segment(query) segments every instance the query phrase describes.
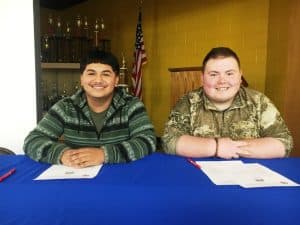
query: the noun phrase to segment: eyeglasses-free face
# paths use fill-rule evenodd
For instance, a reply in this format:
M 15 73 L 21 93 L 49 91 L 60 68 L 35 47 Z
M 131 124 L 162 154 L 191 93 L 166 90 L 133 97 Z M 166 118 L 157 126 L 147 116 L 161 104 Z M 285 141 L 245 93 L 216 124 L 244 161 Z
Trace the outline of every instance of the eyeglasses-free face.
M 202 76 L 204 92 L 208 98 L 218 109 L 223 110 L 229 108 L 235 96 L 239 90 L 242 80 L 241 81 L 242 73 L 236 60 L 232 57 L 218 57 L 220 58 L 212 59 L 208 60 L 203 74 Z
M 106 100 L 111 100 L 113 96 L 114 90 L 114 89 L 117 85 L 119 81 L 119 78 L 114 71 L 113 71 L 111 66 L 106 64 L 96 63 L 92 63 L 87 65 L 81 76 L 80 81 L 81 79 L 81 85 L 85 91 L 87 98 L 88 99 L 95 100 L 95 98 L 102 101 L 108 99 Z

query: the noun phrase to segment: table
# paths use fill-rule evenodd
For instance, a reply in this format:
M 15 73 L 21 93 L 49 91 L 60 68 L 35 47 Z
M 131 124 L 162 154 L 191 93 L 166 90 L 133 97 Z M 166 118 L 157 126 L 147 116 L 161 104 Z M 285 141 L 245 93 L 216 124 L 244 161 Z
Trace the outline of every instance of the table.
M 236 185 L 232 186 L 215 186 L 203 172 L 189 163 L 182 157 L 167 155 L 159 153 L 155 153 L 143 159 L 127 164 L 104 165 L 95 179 L 37 181 L 32 180 L 49 166 L 48 164 L 38 163 L 23 155 L 0 157 L 0 175 L 12 168 L 16 167 L 16 172 L 0 184 L 0 225 L 7 225 L 103 225 L 126 224 L 135 225 L 149 224 L 188 225 L 199 224 L 274 225 L 294 225 L 300 222 L 300 187 L 279 187 L 246 189 Z M 285 158 L 264 160 L 252 159 L 243 159 L 244 162 L 258 162 L 288 177 L 296 182 L 300 182 L 300 158 Z M 212 158 L 203 160 L 218 160 Z

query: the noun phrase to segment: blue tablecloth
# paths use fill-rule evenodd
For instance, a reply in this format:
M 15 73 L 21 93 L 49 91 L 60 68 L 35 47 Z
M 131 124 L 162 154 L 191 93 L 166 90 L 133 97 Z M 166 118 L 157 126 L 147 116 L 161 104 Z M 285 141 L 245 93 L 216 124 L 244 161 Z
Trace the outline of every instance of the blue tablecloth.
M 15 156 L 0 156 L 0 174 L 4 173 L 15 166 L 16 172 L 0 184 L 0 225 L 78 225 L 151 224 L 189 225 L 198 224 L 272 225 L 297 225 L 300 220 L 300 187 L 286 187 L 256 188 L 246 189 L 239 186 L 215 186 L 204 173 L 180 157 L 155 153 L 143 159 L 127 164 L 104 165 L 95 179 L 36 181 L 32 180 L 51 165 L 35 162 L 23 155 Z M 243 159 L 244 162 L 258 162 L 278 172 L 299 183 L 300 179 L 300 158 L 284 158 L 267 160 Z

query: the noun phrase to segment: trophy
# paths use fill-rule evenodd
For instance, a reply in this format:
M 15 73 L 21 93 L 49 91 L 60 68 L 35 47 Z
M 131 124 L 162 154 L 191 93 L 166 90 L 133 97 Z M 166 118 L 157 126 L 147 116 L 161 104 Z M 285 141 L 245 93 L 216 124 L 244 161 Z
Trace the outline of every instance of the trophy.
M 71 62 L 72 60 L 72 42 L 71 27 L 69 22 L 67 20 L 65 27 L 66 25 L 65 29 L 65 33 L 64 44 L 63 48 L 64 46 L 63 61 L 66 62 Z
M 42 37 L 42 41 L 41 56 L 41 61 L 44 62 L 49 62 L 50 58 L 49 42 L 49 38 L 47 34 L 46 34 Z
M 64 41 L 62 27 L 62 23 L 60 17 L 57 17 L 56 26 L 55 35 L 56 57 L 56 62 L 63 62 L 64 54 Z
M 104 30 L 105 28 L 105 26 L 103 18 L 101 18 L 100 23 L 99 25 L 99 19 L 97 18 L 95 22 L 94 30 L 95 36 L 95 47 L 99 47 L 99 43 L 98 43 L 100 39 L 100 31 Z M 102 46 L 99 48 L 104 50 L 104 48 L 103 48 L 104 46 Z
M 74 32 L 74 36 L 72 39 L 72 61 L 75 62 L 79 62 L 82 55 L 82 21 L 80 16 L 79 14 L 76 18 Z
M 118 87 L 122 88 L 123 89 L 128 93 L 129 92 L 129 88 L 127 84 L 126 85 L 126 80 L 127 68 L 125 58 L 123 53 L 122 55 L 122 66 L 120 67 L 119 82 Z
M 49 14 L 47 23 L 48 23 L 47 27 L 48 29 L 47 31 L 49 36 L 53 36 L 55 35 L 54 31 L 55 33 L 54 28 L 54 24 L 53 19 L 51 14 Z
M 49 14 L 48 19 L 47 35 L 48 51 L 48 62 L 56 62 L 56 48 L 55 33 L 55 29 L 54 22 L 53 18 L 51 14 Z
M 89 39 L 89 26 L 87 18 L 87 16 L 85 16 L 84 19 L 83 27 L 84 31 L 84 35 L 86 39 Z
M 91 40 L 90 36 L 89 25 L 88 21 L 87 16 L 85 16 L 83 22 L 83 29 L 82 46 L 82 56 L 86 56 L 88 52 L 91 47 Z

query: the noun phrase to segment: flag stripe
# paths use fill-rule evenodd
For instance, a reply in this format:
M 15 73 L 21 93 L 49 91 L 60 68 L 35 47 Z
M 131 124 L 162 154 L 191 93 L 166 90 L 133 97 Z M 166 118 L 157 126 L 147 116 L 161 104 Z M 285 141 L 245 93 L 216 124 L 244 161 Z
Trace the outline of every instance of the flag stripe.
M 138 21 L 136 29 L 136 36 L 135 45 L 134 58 L 133 69 L 132 73 L 133 93 L 133 94 L 141 99 L 142 97 L 142 65 L 146 64 L 147 63 L 147 59 L 144 42 L 143 36 L 142 25 L 142 14 L 140 9 L 138 17 Z

